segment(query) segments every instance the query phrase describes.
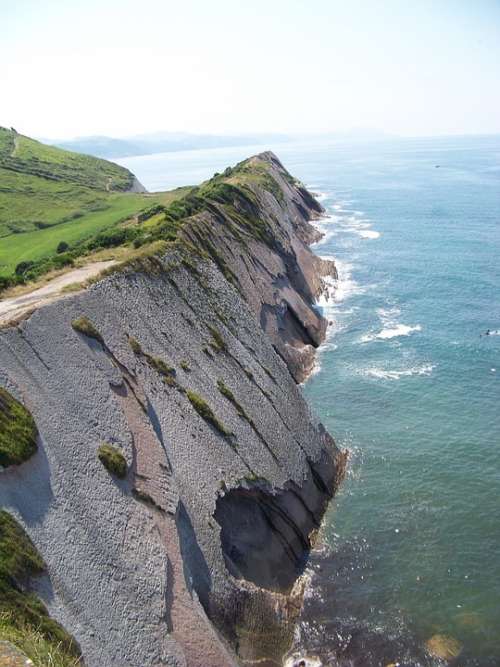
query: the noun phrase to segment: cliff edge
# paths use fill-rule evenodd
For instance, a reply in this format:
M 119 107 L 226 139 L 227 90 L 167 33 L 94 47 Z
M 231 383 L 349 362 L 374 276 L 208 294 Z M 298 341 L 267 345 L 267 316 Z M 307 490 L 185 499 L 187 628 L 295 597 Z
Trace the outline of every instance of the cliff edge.
M 289 646 L 303 590 L 303 571 L 322 516 L 343 475 L 344 456 L 307 406 L 297 385 L 313 367 L 314 351 L 324 337 L 326 323 L 314 307 L 326 274 L 335 275 L 335 264 L 316 258 L 307 245 L 319 237 L 310 222 L 322 209 L 307 190 L 292 178 L 272 153 L 262 153 L 213 178 L 185 208 L 174 242 L 157 244 L 86 289 L 37 310 L 27 320 L 0 332 L 0 386 L 27 409 L 36 423 L 38 449 L 25 463 L 6 466 L 0 474 L 0 505 L 17 519 L 43 558 L 47 571 L 32 584 L 53 617 L 79 642 L 86 667 L 278 665 Z

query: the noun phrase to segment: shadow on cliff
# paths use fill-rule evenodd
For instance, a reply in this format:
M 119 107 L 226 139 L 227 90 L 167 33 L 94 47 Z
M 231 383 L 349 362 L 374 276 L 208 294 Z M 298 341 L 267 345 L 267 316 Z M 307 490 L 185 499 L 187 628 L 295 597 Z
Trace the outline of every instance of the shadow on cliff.
M 195 591 L 203 607 L 207 610 L 209 605 L 209 595 L 212 585 L 212 581 L 210 571 L 203 554 L 198 544 L 196 536 L 191 520 L 183 503 L 180 500 L 177 512 L 176 521 L 183 563 L 184 575 L 187 587 L 190 593 Z
M 282 489 L 274 489 L 264 480 L 259 480 L 231 490 L 218 498 L 214 517 L 221 527 L 221 541 L 226 568 L 235 578 L 249 581 L 262 588 L 282 593 L 289 593 L 298 577 L 303 573 L 308 559 L 313 534 L 319 528 L 325 508 L 335 489 L 337 472 L 334 461 L 325 455 L 320 464 L 307 459 L 309 472 L 300 486 L 292 481 L 287 482 Z
M 0 507 L 11 508 L 18 512 L 29 531 L 29 526 L 41 522 L 54 498 L 50 480 L 51 474 L 49 463 L 42 438 L 39 436 L 37 441 L 38 445 L 38 450 L 30 459 L 21 465 L 8 468 L 0 473 Z

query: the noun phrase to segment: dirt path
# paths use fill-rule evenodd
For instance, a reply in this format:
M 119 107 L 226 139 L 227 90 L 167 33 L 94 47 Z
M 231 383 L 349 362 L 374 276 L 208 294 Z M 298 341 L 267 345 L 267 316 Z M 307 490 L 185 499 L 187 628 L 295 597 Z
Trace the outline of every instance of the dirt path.
M 15 158 L 19 147 L 19 135 L 16 133 L 15 133 L 13 142 L 14 144 L 11 153 L 10 157 Z
M 102 271 L 116 263 L 115 259 L 109 261 L 95 262 L 69 272 L 55 278 L 44 286 L 31 292 L 15 297 L 8 298 L 4 300 L 0 301 L 0 325 L 4 325 L 18 318 L 24 314 L 64 296 L 63 289 L 69 285 L 76 283 L 81 283 L 97 275 Z

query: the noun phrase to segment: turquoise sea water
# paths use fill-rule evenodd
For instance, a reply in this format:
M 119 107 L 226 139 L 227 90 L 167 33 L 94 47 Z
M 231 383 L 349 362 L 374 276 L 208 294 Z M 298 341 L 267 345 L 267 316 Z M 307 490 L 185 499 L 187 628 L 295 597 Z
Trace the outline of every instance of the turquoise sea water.
M 424 642 L 439 633 L 459 640 L 464 648 L 453 665 L 500 665 L 500 137 L 456 137 L 329 145 L 279 145 L 275 150 L 288 169 L 318 194 L 329 215 L 320 223 L 325 235 L 314 251 L 337 260 L 340 280 L 333 300 L 321 304 L 331 324 L 327 341 L 320 350 L 317 371 L 304 386 L 304 393 L 340 446 L 350 449 L 348 477 L 326 517 L 323 548 L 314 554 L 311 579 L 295 648 L 321 658 L 324 664 L 383 665 L 392 662 L 408 665 L 441 664 L 423 651 Z M 165 188 L 197 181 L 265 146 L 123 159 L 149 188 Z

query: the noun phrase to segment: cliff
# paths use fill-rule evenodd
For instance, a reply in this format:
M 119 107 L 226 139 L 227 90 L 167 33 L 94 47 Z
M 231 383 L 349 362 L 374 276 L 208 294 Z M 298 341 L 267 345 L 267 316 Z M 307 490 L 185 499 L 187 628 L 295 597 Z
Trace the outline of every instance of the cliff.
M 87 667 L 279 664 L 290 642 L 303 584 L 301 577 L 316 530 L 343 473 L 344 457 L 306 404 L 297 385 L 312 368 L 315 347 L 323 340 L 326 323 L 312 305 L 323 287 L 322 275 L 335 273 L 334 264 L 314 257 L 307 245 L 318 236 L 309 221 L 322 210 L 312 196 L 288 174 L 273 154 L 264 152 L 214 180 L 180 227 L 176 241 L 119 268 L 87 289 L 37 310 L 29 319 L 0 332 L 0 385 L 31 413 L 38 431 L 38 449 L 24 464 L 7 466 L 0 474 L 0 503 L 25 529 L 47 566 L 47 574 L 31 582 L 53 617 L 79 642 Z M 124 476 L 112 474 L 99 457 L 104 443 L 127 463 Z

